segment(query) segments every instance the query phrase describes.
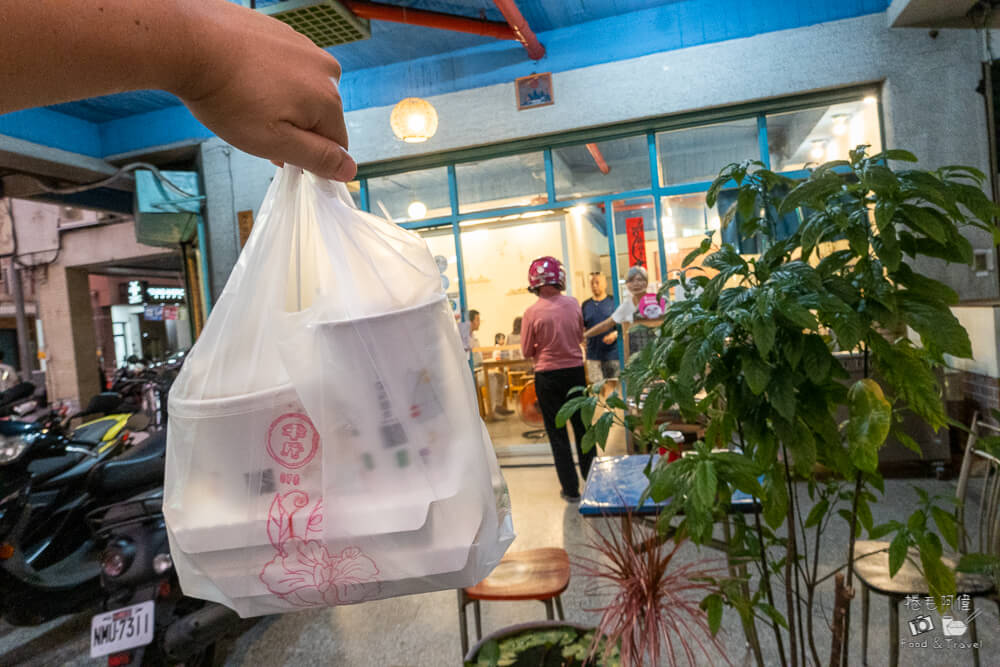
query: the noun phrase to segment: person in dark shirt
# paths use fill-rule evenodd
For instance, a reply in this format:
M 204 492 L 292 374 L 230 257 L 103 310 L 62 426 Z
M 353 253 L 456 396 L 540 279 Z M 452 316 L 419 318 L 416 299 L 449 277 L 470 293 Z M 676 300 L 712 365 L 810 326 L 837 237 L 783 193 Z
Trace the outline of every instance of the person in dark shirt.
M 616 329 L 603 336 L 588 338 L 586 342 L 586 372 L 588 382 L 592 384 L 602 381 L 617 378 L 620 368 L 617 344 L 618 333 Z M 607 294 L 606 278 L 601 272 L 591 273 L 590 285 L 593 296 L 582 303 L 582 310 L 585 329 L 591 328 L 610 318 L 615 309 L 614 298 Z

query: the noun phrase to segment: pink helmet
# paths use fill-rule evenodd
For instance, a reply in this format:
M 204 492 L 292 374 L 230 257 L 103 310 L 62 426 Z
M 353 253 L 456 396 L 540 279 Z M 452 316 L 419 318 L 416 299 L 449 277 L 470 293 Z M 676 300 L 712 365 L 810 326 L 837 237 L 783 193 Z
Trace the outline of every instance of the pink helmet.
M 529 291 L 537 293 L 540 288 L 545 285 L 552 285 L 561 290 L 565 289 L 566 276 L 564 267 L 558 259 L 550 256 L 544 256 L 534 260 L 531 264 L 529 270 Z

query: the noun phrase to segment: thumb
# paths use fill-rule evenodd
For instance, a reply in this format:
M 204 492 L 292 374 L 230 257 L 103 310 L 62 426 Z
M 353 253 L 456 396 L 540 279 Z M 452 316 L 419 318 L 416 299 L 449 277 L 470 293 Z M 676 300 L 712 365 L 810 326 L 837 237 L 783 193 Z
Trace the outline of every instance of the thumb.
M 304 130 L 289 124 L 279 155 L 274 156 L 276 160 L 294 165 L 311 172 L 321 177 L 343 182 L 351 181 L 357 174 L 357 164 L 342 146 L 331 140 L 314 132 Z

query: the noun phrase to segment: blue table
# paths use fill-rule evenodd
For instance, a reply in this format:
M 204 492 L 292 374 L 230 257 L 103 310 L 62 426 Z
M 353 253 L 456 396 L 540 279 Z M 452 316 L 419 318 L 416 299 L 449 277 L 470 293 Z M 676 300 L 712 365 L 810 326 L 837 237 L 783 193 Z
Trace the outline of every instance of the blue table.
M 648 480 L 643 472 L 650 455 L 639 454 L 596 458 L 591 466 L 579 507 L 580 514 L 586 516 L 618 516 L 628 512 L 639 515 L 654 515 L 670 501 L 655 503 L 648 497 L 643 507 L 638 507 L 638 501 L 648 485 Z M 738 491 L 733 494 L 730 512 L 758 512 L 761 506 L 753 497 L 743 492 Z M 654 467 L 659 457 L 654 455 Z

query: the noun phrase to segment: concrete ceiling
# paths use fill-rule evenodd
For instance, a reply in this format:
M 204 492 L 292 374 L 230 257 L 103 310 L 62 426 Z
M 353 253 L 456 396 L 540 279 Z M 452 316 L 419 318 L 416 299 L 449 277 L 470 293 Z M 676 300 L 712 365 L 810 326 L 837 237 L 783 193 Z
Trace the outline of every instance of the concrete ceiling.
M 988 0 L 893 0 L 888 11 L 889 23 L 893 28 L 982 28 L 984 19 L 989 12 L 989 27 L 1000 27 L 1000 2 Z

